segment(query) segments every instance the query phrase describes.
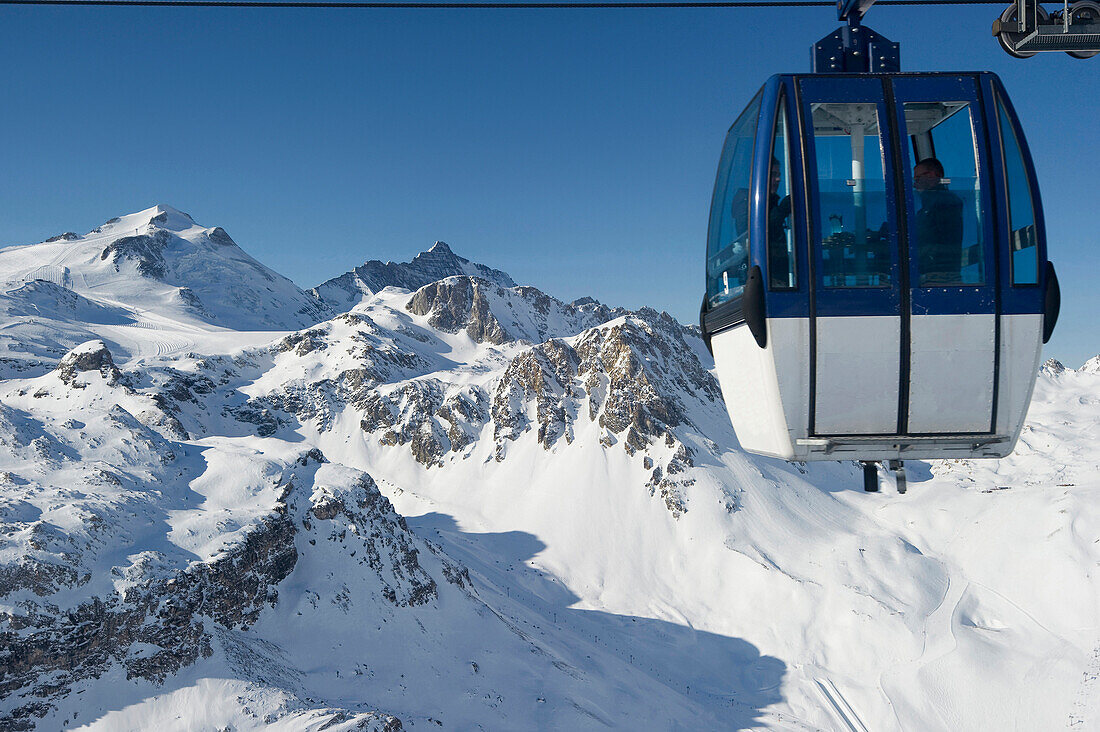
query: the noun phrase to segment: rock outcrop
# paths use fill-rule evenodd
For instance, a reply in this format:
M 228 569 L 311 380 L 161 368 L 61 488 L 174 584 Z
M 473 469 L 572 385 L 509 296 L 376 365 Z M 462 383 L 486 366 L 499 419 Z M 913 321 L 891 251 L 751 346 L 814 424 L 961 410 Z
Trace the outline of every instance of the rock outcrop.
M 378 595 L 397 609 L 424 605 L 437 597 L 437 583 L 421 566 L 415 539 L 368 474 L 331 465 L 313 448 L 273 479 L 270 512 L 253 522 L 236 541 L 209 559 L 174 568 L 163 552 L 145 551 L 131 556 L 129 565 L 112 567 L 114 591 L 102 592 L 104 585 L 92 579 L 98 546 L 114 544 L 119 527 L 109 513 L 96 508 L 94 480 L 86 481 L 83 502 L 77 504 L 93 533 L 82 549 L 45 522 L 20 522 L 20 514 L 12 512 L 11 496 L 21 490 L 5 491 L 8 503 L 0 506 L 3 534 L 23 545 L 23 559 L 0 566 L 0 597 L 9 609 L 0 610 L 0 697 L 8 700 L 0 708 L 0 730 L 29 730 L 81 681 L 98 678 L 113 668 L 123 668 L 126 678 L 162 683 L 168 676 L 214 653 L 216 632 L 249 630 L 264 609 L 276 606 L 280 585 L 294 570 L 299 558 L 299 534 L 305 534 L 307 548 L 321 541 L 332 542 L 375 576 Z M 130 477 L 99 467 L 101 494 L 126 487 Z M 464 569 L 445 559 L 447 581 L 468 582 Z M 61 608 L 56 602 L 82 596 L 81 600 Z M 27 495 L 43 490 L 24 480 Z M 4 422 L 9 428 L 18 415 L 8 415 Z M 5 473 L 8 484 L 21 480 Z
M 55 370 L 62 382 L 71 386 L 78 386 L 78 375 L 85 372 L 98 372 L 108 383 L 113 384 L 117 382 L 121 375 L 113 360 L 111 353 L 103 342 L 98 340 L 87 342 L 73 349 L 62 358 Z
M 417 255 L 410 263 L 397 263 L 372 260 L 344 274 L 323 283 L 310 291 L 317 299 L 336 312 L 344 312 L 351 309 L 365 297 L 376 293 L 387 287 L 395 287 L 413 291 L 431 283 L 453 276 L 473 276 L 504 287 L 514 287 L 515 283 L 506 273 L 475 263 L 454 254 L 445 242 L 437 241 L 432 248 Z
M 449 333 L 455 333 L 463 329 L 474 342 L 500 345 L 512 339 L 493 314 L 485 289 L 494 287 L 491 283 L 476 278 L 456 277 L 426 285 L 418 290 L 409 301 L 406 308 L 415 315 L 428 316 L 428 323 L 436 329 Z

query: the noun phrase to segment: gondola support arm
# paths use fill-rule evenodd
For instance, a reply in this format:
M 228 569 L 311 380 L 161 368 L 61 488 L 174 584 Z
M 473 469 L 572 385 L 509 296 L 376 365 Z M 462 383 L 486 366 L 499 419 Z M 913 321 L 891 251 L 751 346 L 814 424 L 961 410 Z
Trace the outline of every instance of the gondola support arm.
M 814 44 L 811 51 L 813 73 L 845 72 L 850 73 L 887 73 L 900 71 L 900 45 L 887 39 L 861 23 L 863 15 L 875 0 L 837 0 L 838 20 L 847 21 L 845 25 Z

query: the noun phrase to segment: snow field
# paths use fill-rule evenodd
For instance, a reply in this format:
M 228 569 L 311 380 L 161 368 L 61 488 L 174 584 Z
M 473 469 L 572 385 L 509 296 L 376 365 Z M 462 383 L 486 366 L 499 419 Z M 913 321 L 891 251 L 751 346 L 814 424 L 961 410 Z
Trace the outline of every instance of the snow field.
M 445 334 L 405 308 L 410 292 L 384 288 L 342 316 L 296 333 L 294 318 L 266 331 L 240 313 L 273 307 L 294 315 L 301 291 L 280 282 L 177 210 L 159 207 L 123 218 L 86 237 L 0 251 L 0 267 L 9 277 L 7 331 L 17 347 L 36 334 L 39 358 L 100 337 L 135 385 L 124 388 L 91 371 L 79 375 L 83 388 L 63 384 L 56 373 L 4 381 L 0 408 L 0 516 L 15 529 L 0 549 L 0 561 L 11 566 L 47 531 L 42 558 L 62 564 L 70 543 L 85 547 L 76 562 L 92 578 L 48 596 L 59 609 L 138 586 L 232 551 L 274 510 L 288 482 L 296 564 L 251 627 L 226 629 L 209 618 L 214 654 L 158 684 L 126 677 L 119 666 L 74 686 L 42 724 L 99 729 L 353 729 L 394 713 L 408 729 L 823 729 L 878 730 L 1089 729 L 1100 725 L 1100 542 L 1100 358 L 1074 370 L 1043 369 L 1019 447 L 1005 460 L 911 463 L 909 493 L 864 494 L 857 466 L 849 463 L 794 465 L 741 452 L 722 405 L 644 362 L 647 376 L 688 418 L 670 430 L 692 453 L 681 513 L 648 488 L 652 464 L 666 465 L 677 449 L 657 439 L 635 455 L 588 414 L 590 393 L 565 402 L 573 437 L 545 448 L 533 429 L 514 440 L 498 440 L 490 418 L 470 444 L 427 468 L 405 444 L 383 444 L 380 430 L 364 431 L 360 409 L 325 391 L 349 370 L 371 367 L 364 393 L 390 393 L 416 381 L 433 382 L 448 395 L 476 387 L 492 397 L 507 368 L 531 343 L 477 344 L 463 331 Z M 536 343 L 552 335 L 576 346 L 589 323 L 559 303 L 536 307 L 518 288 L 490 292 L 490 311 L 510 334 Z M 180 281 L 166 285 L 97 257 L 109 242 L 156 229 L 172 233 L 166 257 Z M 359 470 L 371 475 L 412 532 L 375 505 L 355 505 Z M 231 274 L 253 295 L 231 301 L 207 297 L 194 282 L 224 283 Z M 38 597 L 23 589 L 1 600 L 9 614 Z M 402 604 L 419 581 L 436 586 L 430 600 Z M 160 384 L 176 384 L 168 412 L 152 402 Z M 206 315 L 180 300 L 182 286 L 198 293 Z M 702 341 L 685 335 L 688 350 L 709 367 Z M 198 385 L 162 381 L 171 372 L 195 378 Z M 456 561 L 468 568 L 471 582 L 453 581 Z M 276 407 L 289 393 L 308 410 Z M 330 462 L 299 461 L 314 446 Z M 534 402 L 516 402 L 537 428 Z M 191 434 L 171 434 L 169 415 Z M 635 313 L 600 326 L 624 326 Z

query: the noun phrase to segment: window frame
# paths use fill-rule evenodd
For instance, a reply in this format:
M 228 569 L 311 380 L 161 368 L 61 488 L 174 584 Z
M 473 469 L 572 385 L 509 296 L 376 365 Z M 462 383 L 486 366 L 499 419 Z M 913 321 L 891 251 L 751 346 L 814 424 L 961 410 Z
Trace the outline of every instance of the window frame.
M 905 136 L 912 141 L 908 151 L 912 156 L 912 165 L 899 168 L 906 190 L 912 193 L 912 209 L 906 211 L 909 226 L 911 289 L 940 290 L 964 287 L 977 287 L 982 288 L 992 286 L 994 275 L 988 265 L 989 246 L 985 234 L 984 209 L 979 205 L 979 212 L 975 219 L 975 241 L 971 246 L 977 246 L 981 254 L 980 265 L 981 280 L 977 282 L 959 282 L 929 283 L 924 279 L 929 273 L 924 272 L 921 266 L 920 242 L 917 236 L 916 221 L 920 203 L 912 174 L 913 168 L 919 161 L 916 146 L 917 135 L 908 135 L 907 105 L 927 103 L 923 101 L 903 100 L 898 103 L 898 117 L 904 127 Z M 976 106 L 971 99 L 944 99 L 939 101 L 945 104 L 959 104 L 963 105 L 929 129 L 929 140 L 932 157 L 936 157 L 935 137 L 930 133 L 941 124 L 965 111 L 969 124 L 970 149 L 973 153 L 974 177 L 975 185 L 973 192 L 976 202 L 980 205 L 983 174 L 977 115 L 980 111 L 980 106 Z M 963 181 L 964 176 L 954 176 Z
M 790 131 L 792 127 L 788 108 L 787 91 L 781 84 L 776 103 L 776 112 L 772 121 L 770 143 L 768 147 L 769 155 L 774 156 L 775 146 L 777 138 L 779 121 L 783 121 L 786 133 L 784 137 L 785 151 L 785 169 L 788 188 L 788 196 L 791 201 L 791 210 L 789 215 L 791 239 L 789 245 L 790 267 L 787 274 L 794 275 L 789 278 L 791 283 L 784 286 L 773 286 L 771 269 L 770 218 L 767 211 L 767 202 L 765 202 L 765 235 L 763 244 L 765 251 L 764 260 L 768 290 L 774 292 L 794 292 L 800 290 L 800 269 L 798 265 L 798 233 L 794 225 L 798 218 L 795 214 L 794 201 L 795 187 L 793 177 L 791 136 Z M 770 180 L 768 195 L 770 194 Z
M 755 185 L 752 173 L 756 162 L 756 134 L 763 110 L 763 104 L 766 85 L 762 85 L 727 130 L 722 147 L 723 156 L 720 160 L 711 199 L 711 213 L 708 223 L 705 270 L 705 293 L 704 300 L 707 314 L 730 309 L 735 307 L 740 312 L 740 302 L 743 296 L 743 283 L 741 293 L 731 295 L 724 301 L 711 305 L 711 291 L 710 286 L 712 278 L 711 262 L 712 258 L 711 243 L 718 233 L 714 231 L 716 224 L 721 227 L 721 219 L 715 220 L 715 205 L 719 191 L 719 186 L 723 181 L 723 167 L 726 149 L 731 132 L 744 122 L 748 122 L 746 115 L 755 107 L 752 116 L 753 144 L 748 166 L 748 195 L 746 205 L 746 218 L 747 224 L 745 239 L 746 261 L 751 265 L 753 253 L 751 231 L 751 210 Z M 717 216 L 731 215 L 724 213 L 724 202 Z M 730 176 L 726 175 L 725 181 L 728 189 Z
M 1024 148 L 1021 144 L 1013 111 L 1005 102 L 1000 90 L 995 89 L 993 93 L 994 111 L 998 125 L 1000 148 L 1000 161 L 1003 174 L 1005 225 L 1006 233 L 1003 239 L 1007 254 L 1008 274 L 1008 285 L 1013 288 L 1039 288 L 1042 284 L 1039 225 L 1033 186 L 1033 173 L 1029 168 Z M 1007 159 L 1007 150 L 1009 139 L 1014 144 L 1017 157 L 1024 174 L 1022 182 L 1026 191 L 1031 212 L 1032 226 L 1034 230 L 1035 282 L 1017 282 L 1016 277 L 1015 259 L 1012 248 L 1012 241 L 1014 230 L 1012 224 L 1012 181 Z M 1008 127 L 1008 137 L 1005 130 L 1006 122 Z
M 879 273 L 885 275 L 885 282 L 874 285 L 842 285 L 828 284 L 826 278 L 829 274 L 825 261 L 825 226 L 820 158 L 821 150 L 818 141 L 830 135 L 818 135 L 813 120 L 815 105 L 837 104 L 852 105 L 870 105 L 874 109 L 877 131 L 874 136 L 877 141 L 877 152 L 883 190 L 885 223 L 891 223 L 891 210 L 889 204 L 890 189 L 893 184 L 889 147 L 891 139 L 886 130 L 895 135 L 884 96 L 870 101 L 850 100 L 824 101 L 811 101 L 805 104 L 809 130 L 803 137 L 811 140 L 813 164 L 812 175 L 814 179 L 812 186 L 806 180 L 807 194 L 816 197 L 816 231 L 811 242 L 810 256 L 814 258 L 814 287 L 823 291 L 833 293 L 856 292 L 891 292 L 898 289 L 900 281 L 900 271 L 897 267 L 903 266 L 898 257 L 896 240 L 887 242 L 888 257 L 885 270 Z M 807 179 L 811 174 L 807 168 Z M 865 133 L 865 139 L 872 136 Z

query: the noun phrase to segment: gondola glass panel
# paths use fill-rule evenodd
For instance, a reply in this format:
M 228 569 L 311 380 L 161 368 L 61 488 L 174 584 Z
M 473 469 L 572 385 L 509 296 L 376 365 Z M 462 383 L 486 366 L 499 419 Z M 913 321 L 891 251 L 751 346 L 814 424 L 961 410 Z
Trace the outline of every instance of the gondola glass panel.
M 710 309 L 741 295 L 747 278 L 748 268 L 750 185 L 755 134 L 761 103 L 759 93 L 730 128 L 724 146 L 716 181 L 709 225 L 707 261 L 707 302 Z
M 916 197 L 913 231 L 918 266 L 920 287 L 937 287 L 985 284 L 982 232 L 981 192 L 977 171 L 977 151 L 969 104 L 965 102 L 905 102 L 904 109 L 906 132 L 913 146 L 914 170 L 905 172 Z
M 823 284 L 825 288 L 886 287 L 891 285 L 884 172 L 876 104 L 818 103 L 812 105 L 821 221 L 821 253 Z
M 998 95 L 997 107 L 1002 139 L 1004 143 L 1004 161 L 1009 199 L 1011 238 L 1011 261 L 1012 281 L 1014 285 L 1038 285 L 1038 254 L 1036 226 L 1027 173 L 1019 143 L 1013 125 L 1001 100 Z
M 797 285 L 795 261 L 794 236 L 791 227 L 791 172 L 786 114 L 786 99 L 782 96 L 778 109 L 772 152 L 769 187 L 767 232 L 769 287 L 774 290 L 796 289 Z

